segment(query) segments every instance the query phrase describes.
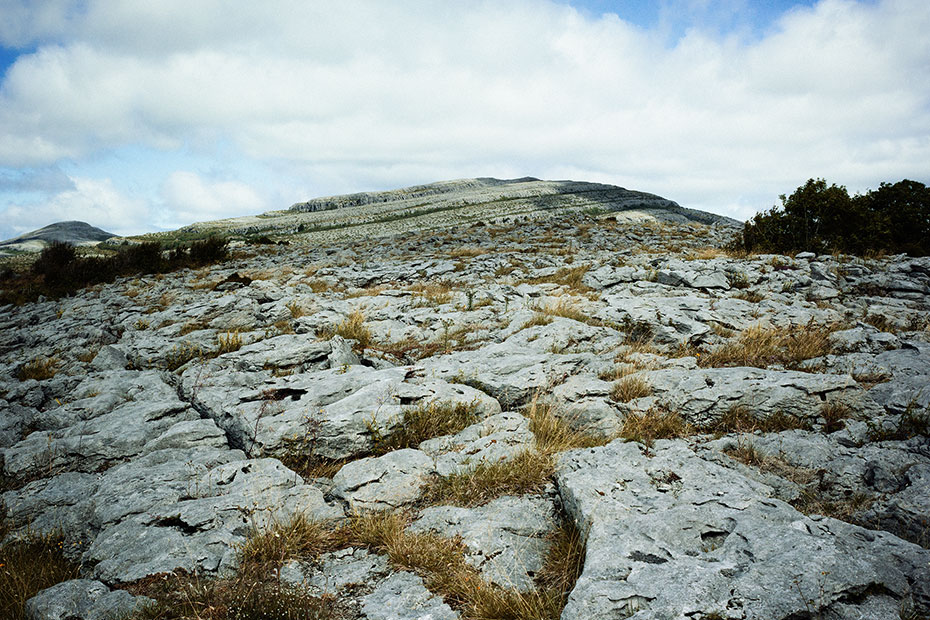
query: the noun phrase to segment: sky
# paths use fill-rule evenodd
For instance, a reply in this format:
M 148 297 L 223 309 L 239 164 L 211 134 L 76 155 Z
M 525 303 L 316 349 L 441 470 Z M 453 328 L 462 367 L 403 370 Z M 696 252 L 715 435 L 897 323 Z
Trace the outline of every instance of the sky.
M 930 4 L 927 0 L 506 0 L 313 0 L 158 0 L 0 0 L 0 240 L 58 221 L 79 219 L 120 235 L 172 229 L 198 221 L 256 214 L 320 196 L 389 189 L 465 177 L 568 179 L 608 183 L 658 194 L 686 206 L 746 220 L 812 178 L 824 178 L 857 193 L 906 178 L 930 184 Z

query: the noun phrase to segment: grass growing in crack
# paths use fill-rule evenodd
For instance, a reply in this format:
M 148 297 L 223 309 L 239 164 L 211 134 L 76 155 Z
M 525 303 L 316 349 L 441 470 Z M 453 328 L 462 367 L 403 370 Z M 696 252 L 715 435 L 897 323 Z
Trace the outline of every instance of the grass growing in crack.
M 524 415 L 530 420 L 530 429 L 536 437 L 536 449 L 526 449 L 510 460 L 493 463 L 482 463 L 470 470 L 432 479 L 424 491 L 424 502 L 430 504 L 449 504 L 465 506 L 481 505 L 504 495 L 519 495 L 538 492 L 544 488 L 554 472 L 554 455 L 567 449 L 592 447 L 606 443 L 607 438 L 599 437 L 574 428 L 564 420 L 555 415 L 552 407 L 534 398 L 524 411 Z
M 240 349 L 242 345 L 242 341 L 241 336 L 238 330 L 234 330 L 217 336 L 218 347 L 217 352 L 218 355 L 236 351 Z
M 375 454 L 381 454 L 400 449 L 417 447 L 421 442 L 435 437 L 457 433 L 478 420 L 477 412 L 478 406 L 477 402 L 469 403 L 434 402 L 405 410 L 403 422 L 399 429 L 390 434 L 375 446 Z
M 531 450 L 525 450 L 510 460 L 493 463 L 482 463 L 470 470 L 434 479 L 427 484 L 423 496 L 425 502 L 431 504 L 449 504 L 463 506 L 477 506 L 503 495 L 519 495 L 541 491 L 552 474 L 554 466 L 551 455 Z
M 526 279 L 524 282 L 533 284 L 548 283 L 558 284 L 580 293 L 585 293 L 591 289 L 582 283 L 583 276 L 590 269 L 590 265 L 580 265 L 575 267 L 564 267 L 559 269 L 552 275 Z
M 744 330 L 736 340 L 727 343 L 698 358 L 701 367 L 715 367 L 748 366 L 764 368 L 774 365 L 780 365 L 790 369 L 797 369 L 804 360 L 825 356 L 833 351 L 828 336 L 837 328 L 834 326 L 820 326 L 809 324 L 805 326 L 784 329 L 753 326 Z
M 870 423 L 868 436 L 871 441 L 883 441 L 892 440 L 901 441 L 919 436 L 930 437 L 930 408 L 920 409 L 916 402 L 911 402 L 900 415 L 895 425 L 891 427 Z
M 365 323 L 365 318 L 363 313 L 357 309 L 352 312 L 341 322 L 336 326 L 336 334 L 337 334 L 348 340 L 354 340 L 357 342 L 356 349 L 366 349 L 372 343 L 372 335 L 370 330 Z
M 777 432 L 796 429 L 805 430 L 811 430 L 811 425 L 806 421 L 780 411 L 765 418 L 759 418 L 752 414 L 749 408 L 741 405 L 735 405 L 715 421 L 702 429 L 719 435 L 736 432 L 741 433 L 749 433 L 757 431 L 766 432 Z
M 32 379 L 40 381 L 52 378 L 57 372 L 60 363 L 58 359 L 54 357 L 40 357 L 22 365 L 18 370 L 16 374 L 17 378 L 21 381 Z
M 263 531 L 255 530 L 240 549 L 240 570 L 262 573 L 279 568 L 288 560 L 294 558 L 312 559 L 323 553 L 337 549 L 341 540 L 340 531 L 333 528 L 331 524 L 314 521 L 299 513 L 296 513 L 287 520 L 273 523 L 271 527 Z
M 615 401 L 625 403 L 638 398 L 647 397 L 652 394 L 652 386 L 643 378 L 631 375 L 628 375 L 617 381 L 612 386 L 610 392 L 610 398 Z
M 848 405 L 835 401 L 830 401 L 822 404 L 820 414 L 824 421 L 822 432 L 829 434 L 845 428 L 845 424 L 844 420 L 853 418 L 854 414 Z
M 780 457 L 767 454 L 757 448 L 748 436 L 740 436 L 736 445 L 724 451 L 728 456 L 747 465 L 755 467 L 764 472 L 773 474 L 797 484 L 799 488 L 799 497 L 791 502 L 796 509 L 805 514 L 818 514 L 854 523 L 856 514 L 868 508 L 874 499 L 866 494 L 858 493 L 839 499 L 828 499 L 827 488 L 824 488 L 822 475 L 816 470 L 792 465 Z
M 65 558 L 63 537 L 58 533 L 44 535 L 30 534 L 23 539 L 11 541 L 0 547 L 0 617 L 14 620 L 25 619 L 25 602 L 40 591 L 63 581 L 79 578 L 79 566 Z
M 405 531 L 406 519 L 402 514 L 381 514 L 355 518 L 348 527 L 352 538 L 373 550 L 388 555 L 393 567 L 415 572 L 422 577 L 427 588 L 440 595 L 466 619 L 553 620 L 558 619 L 583 565 L 584 550 L 580 535 L 573 527 L 567 525 L 554 532 L 550 539 L 550 548 L 539 576 L 539 589 L 534 592 L 524 593 L 500 587 L 485 580 L 465 558 L 465 549 L 459 541 L 438 536 L 432 533 L 410 533 Z
M 629 441 L 635 441 L 651 447 L 656 439 L 671 439 L 685 437 L 695 433 L 695 429 L 682 418 L 677 412 L 650 409 L 640 414 L 628 414 L 618 435 Z

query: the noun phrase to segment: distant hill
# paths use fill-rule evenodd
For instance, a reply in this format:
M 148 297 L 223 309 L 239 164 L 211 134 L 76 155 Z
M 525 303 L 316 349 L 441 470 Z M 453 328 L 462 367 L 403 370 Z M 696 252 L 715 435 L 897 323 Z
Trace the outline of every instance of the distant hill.
M 296 236 L 313 243 L 338 242 L 429 230 L 464 230 L 477 225 L 515 220 L 528 221 L 576 214 L 599 215 L 625 221 L 691 222 L 700 224 L 734 226 L 741 224 L 727 217 L 682 207 L 675 202 L 657 195 L 605 184 L 573 181 L 548 181 L 526 177 L 510 180 L 479 178 L 452 180 L 386 191 L 367 192 L 317 198 L 295 204 L 286 210 L 271 211 L 263 214 L 193 224 L 176 231 L 186 235 L 218 234 L 255 236 L 259 235 Z M 173 233 L 158 234 L 165 238 Z
M 55 241 L 65 242 L 75 245 L 92 245 L 111 238 L 117 235 L 80 221 L 66 221 L 55 223 L 8 240 L 0 242 L 0 251 L 40 251 L 48 245 Z

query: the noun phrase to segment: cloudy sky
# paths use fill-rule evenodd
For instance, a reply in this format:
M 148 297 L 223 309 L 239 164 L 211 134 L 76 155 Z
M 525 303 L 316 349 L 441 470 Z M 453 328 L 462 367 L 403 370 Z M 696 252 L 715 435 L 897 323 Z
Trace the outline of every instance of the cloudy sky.
M 0 0 L 0 240 L 60 220 L 79 219 L 121 235 L 177 227 L 194 222 L 279 209 L 312 197 L 476 176 L 590 180 L 653 192 L 688 206 L 745 219 L 812 177 L 824 177 L 857 192 L 906 177 L 930 184 L 930 3 L 926 0 L 487 0 L 261 0 Z

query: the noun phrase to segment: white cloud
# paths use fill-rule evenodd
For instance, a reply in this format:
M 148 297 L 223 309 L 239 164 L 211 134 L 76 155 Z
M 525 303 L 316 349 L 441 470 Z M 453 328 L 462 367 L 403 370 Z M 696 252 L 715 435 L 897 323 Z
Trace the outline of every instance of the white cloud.
M 193 172 L 178 171 L 169 176 L 161 189 L 163 208 L 159 210 L 158 220 L 161 227 L 175 228 L 198 221 L 204 221 L 240 215 L 257 214 L 269 209 L 265 201 L 250 187 L 244 183 L 233 181 L 224 181 L 208 182 Z
M 42 43 L 38 53 L 18 59 L 0 88 L 0 164 L 13 167 L 51 164 L 67 157 L 77 162 L 125 145 L 141 144 L 152 149 L 190 149 L 207 156 L 217 143 L 232 144 L 245 161 L 258 161 L 292 176 L 290 185 L 314 188 L 323 194 L 474 175 L 553 177 L 569 170 L 576 179 L 606 181 L 665 195 L 687 205 L 740 215 L 771 205 L 775 197 L 818 175 L 857 190 L 909 176 L 929 183 L 925 162 L 930 161 L 930 4 L 926 0 L 826 1 L 790 12 L 760 39 L 693 28 L 671 47 L 661 27 L 648 32 L 610 15 L 595 19 L 546 0 L 409 4 L 362 0 L 308 3 L 296 0 L 230 5 L 219 0 L 146 2 L 89 0 L 12 13 L 16 18 L 0 30 L 0 41 Z M 161 198 L 179 223 L 225 216 L 254 208 L 278 208 L 311 196 L 290 196 L 283 205 L 266 203 L 276 188 L 204 180 L 179 173 L 165 180 Z M 687 14 L 695 0 L 676 3 Z
M 70 178 L 75 189 L 60 192 L 45 200 L 9 206 L 2 214 L 9 224 L 0 228 L 3 239 L 13 237 L 40 228 L 53 222 L 75 220 L 83 221 L 114 234 L 136 234 L 147 231 L 150 213 L 145 201 L 127 196 L 116 188 L 110 179 Z

